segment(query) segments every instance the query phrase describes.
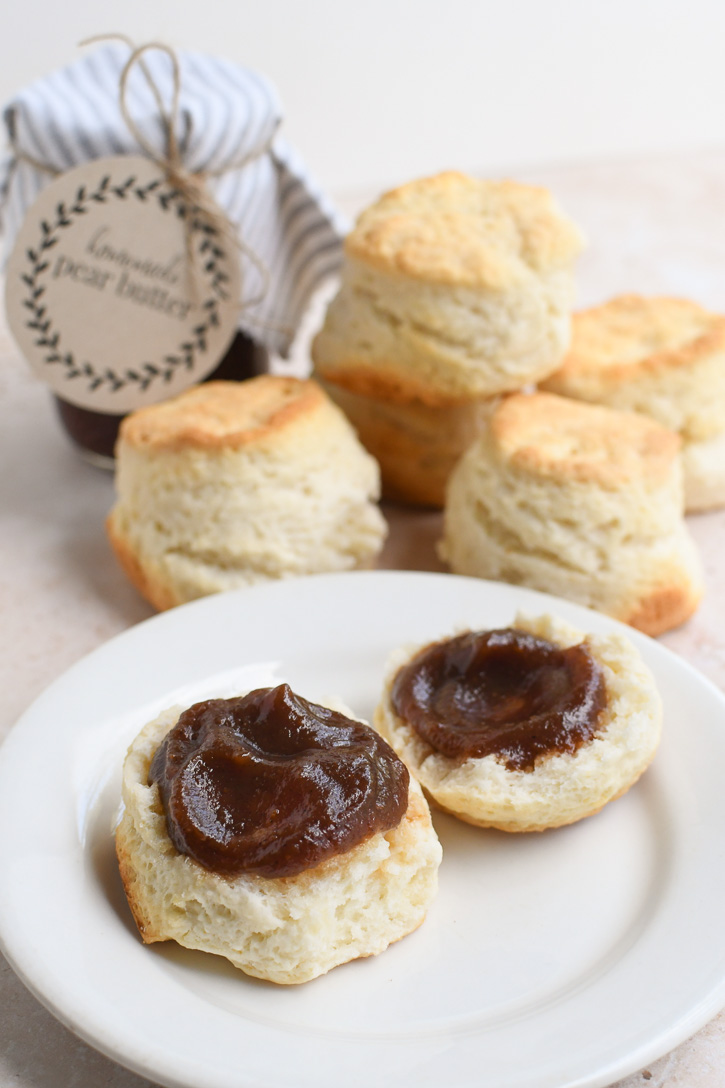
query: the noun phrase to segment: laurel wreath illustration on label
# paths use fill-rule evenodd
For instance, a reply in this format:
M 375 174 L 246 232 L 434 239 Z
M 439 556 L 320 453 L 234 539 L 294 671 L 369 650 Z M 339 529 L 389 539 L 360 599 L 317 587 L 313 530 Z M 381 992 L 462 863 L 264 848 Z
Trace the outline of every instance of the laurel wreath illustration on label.
M 34 346 L 45 350 L 43 363 L 64 368 L 66 379 L 85 379 L 90 392 L 103 388 L 114 393 L 132 386 L 143 393 L 158 381 L 168 383 L 180 369 L 194 370 L 197 356 L 206 352 L 208 332 L 220 324 L 219 304 L 229 300 L 229 277 L 221 266 L 225 253 L 219 242 L 219 231 L 182 198 L 181 194 L 159 177 L 142 185 L 134 174 L 120 184 L 112 183 L 111 175 L 106 173 L 93 192 L 81 184 L 72 202 L 56 204 L 54 221 L 40 220 L 41 234 L 37 243 L 26 248 L 27 268 L 20 277 L 27 289 L 21 303 L 31 314 L 25 325 L 35 335 Z M 166 354 L 161 362 L 146 362 L 120 371 L 108 366 L 99 369 L 87 360 L 80 361 L 72 351 L 64 350 L 62 337 L 44 303 L 45 287 L 44 277 L 50 266 L 50 252 L 77 217 L 87 214 L 95 205 L 130 199 L 142 202 L 156 201 L 162 211 L 183 220 L 190 239 L 201 238 L 196 250 L 199 260 L 198 272 L 207 284 L 208 295 L 200 304 L 202 319 L 172 353 Z

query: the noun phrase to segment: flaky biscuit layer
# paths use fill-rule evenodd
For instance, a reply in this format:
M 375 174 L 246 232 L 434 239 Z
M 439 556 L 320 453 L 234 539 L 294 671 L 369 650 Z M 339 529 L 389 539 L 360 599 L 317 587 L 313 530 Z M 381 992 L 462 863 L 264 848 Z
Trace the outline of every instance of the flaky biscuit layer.
M 323 383 L 325 389 L 350 420 L 364 446 L 380 465 L 383 497 L 389 500 L 440 508 L 444 506 L 446 485 L 453 468 L 468 447 L 480 433 L 491 410 L 491 401 L 487 398 L 478 398 L 454 404 L 432 407 L 417 401 L 404 403 L 357 394 L 331 383 Z

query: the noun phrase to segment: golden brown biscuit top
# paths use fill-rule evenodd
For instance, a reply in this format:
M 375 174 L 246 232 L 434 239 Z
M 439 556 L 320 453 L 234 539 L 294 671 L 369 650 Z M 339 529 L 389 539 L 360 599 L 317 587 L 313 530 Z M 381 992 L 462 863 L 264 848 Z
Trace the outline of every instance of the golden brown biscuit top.
M 383 195 L 378 202 L 362 213 L 345 244 L 346 254 L 391 273 L 435 283 L 501 290 L 541 273 L 566 265 L 581 251 L 583 240 L 578 228 L 560 212 L 548 190 L 511 181 L 478 180 L 456 172 L 447 172 L 401 186 Z
M 602 305 L 573 315 L 571 348 L 561 368 L 546 384 L 563 391 L 567 381 L 599 380 L 608 386 L 635 380 L 637 376 L 668 368 L 691 366 L 715 353 L 725 351 L 725 317 L 709 312 L 696 303 L 685 299 L 662 297 L 647 298 L 632 294 L 617 297 Z
M 141 409 L 129 415 L 121 424 L 119 441 L 134 447 L 151 450 L 194 448 L 201 449 L 233 448 L 258 442 L 326 403 L 326 396 L 317 383 L 284 376 L 263 375 L 241 382 L 214 381 L 192 387 L 173 399 Z
M 515 394 L 502 401 L 492 417 L 492 436 L 499 453 L 509 464 L 535 476 L 595 484 L 611 490 L 636 481 L 664 482 L 673 470 L 680 446 L 679 436 L 647 417 L 540 392 L 531 395 Z

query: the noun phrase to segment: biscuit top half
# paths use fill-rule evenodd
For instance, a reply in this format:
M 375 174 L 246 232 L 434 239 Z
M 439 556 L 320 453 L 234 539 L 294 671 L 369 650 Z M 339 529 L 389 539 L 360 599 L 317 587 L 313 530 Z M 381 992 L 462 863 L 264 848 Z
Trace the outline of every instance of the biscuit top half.
M 503 290 L 550 271 L 567 267 L 583 246 L 583 239 L 577 227 L 561 213 L 548 190 L 511 181 L 478 180 L 456 172 L 448 172 L 412 182 L 384 194 L 378 202 L 362 213 L 345 244 L 346 254 L 388 273 L 444 285 Z
M 691 367 L 717 353 L 725 352 L 725 317 L 709 312 L 696 303 L 685 299 L 623 295 L 600 306 L 574 314 L 573 319 L 571 348 L 560 369 L 545 383 L 549 389 L 565 392 L 568 388 L 595 382 L 611 387 L 635 380 L 638 376 L 681 367 Z
M 561 397 L 548 393 L 539 392 L 534 394 L 515 394 L 502 401 L 492 416 L 491 435 L 497 454 L 505 463 L 530 475 L 566 482 L 587 483 L 614 490 L 636 483 L 658 485 L 670 479 L 677 463 L 680 446 L 679 436 L 650 419 L 635 413 L 623 412 Z
M 143 408 L 127 416 L 120 428 L 119 441 L 127 446 L 150 451 L 192 449 L 211 450 L 252 445 L 282 432 L 305 417 L 313 415 L 330 404 L 326 395 L 316 383 L 283 376 L 263 375 L 241 382 L 214 381 L 192 387 L 173 399 Z

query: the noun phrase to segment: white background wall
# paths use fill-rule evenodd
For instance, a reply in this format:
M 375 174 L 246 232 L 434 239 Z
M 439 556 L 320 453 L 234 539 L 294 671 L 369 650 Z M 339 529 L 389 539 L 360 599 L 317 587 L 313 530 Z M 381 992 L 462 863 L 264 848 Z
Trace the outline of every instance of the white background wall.
M 0 101 L 6 101 L 17 87 L 74 58 L 80 38 L 108 30 L 122 31 L 141 41 L 159 38 L 175 46 L 221 53 L 264 72 L 276 83 L 286 106 L 286 130 L 323 183 L 334 193 L 388 184 L 447 167 L 490 173 L 515 173 L 517 167 L 632 153 L 691 149 L 725 144 L 725 0 L 470 0 L 213 0 L 191 4 L 186 0 L 28 0 L 24 3 L 3 0 L 3 31 L 0 41 Z

